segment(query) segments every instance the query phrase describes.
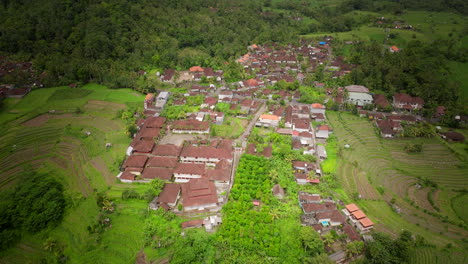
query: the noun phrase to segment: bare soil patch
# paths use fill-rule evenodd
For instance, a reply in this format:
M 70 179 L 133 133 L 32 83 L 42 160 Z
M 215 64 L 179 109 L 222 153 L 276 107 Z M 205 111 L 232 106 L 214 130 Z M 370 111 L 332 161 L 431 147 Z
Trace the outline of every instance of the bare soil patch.
M 38 116 L 23 123 L 24 126 L 35 127 L 41 126 L 42 125 L 46 123 L 49 119 L 49 114 L 43 114 Z

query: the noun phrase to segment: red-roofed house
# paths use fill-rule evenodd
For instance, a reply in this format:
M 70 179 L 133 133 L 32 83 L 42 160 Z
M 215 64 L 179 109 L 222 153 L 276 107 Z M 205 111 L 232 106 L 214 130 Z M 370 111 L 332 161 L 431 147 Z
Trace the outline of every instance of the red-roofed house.
M 373 228 L 374 224 L 369 218 L 366 217 L 361 219 L 356 223 L 356 227 L 361 231 L 361 233 L 367 232 L 371 229 Z
M 174 168 L 177 166 L 178 162 L 178 158 L 176 157 L 151 157 L 147 163 L 147 167 L 159 167 L 170 168 Z
M 205 174 L 205 165 L 203 164 L 187 163 L 179 163 L 174 170 L 175 183 L 176 182 L 183 182 L 183 183 L 187 182 L 191 179 L 200 178 Z
M 256 126 L 262 126 L 273 127 L 277 127 L 279 124 L 281 117 L 276 115 L 264 114 L 262 115 L 261 115 L 256 123 Z
M 166 181 L 170 181 L 172 177 L 173 173 L 173 169 L 172 168 L 152 167 L 148 167 L 144 169 L 142 173 L 142 178 L 145 179 L 154 179 L 158 178 L 163 180 Z
M 180 159 L 182 162 L 205 163 L 214 165 L 220 161 L 220 160 L 225 159 L 232 163 L 232 149 L 230 150 L 226 148 L 217 148 L 205 146 L 197 146 L 199 147 L 191 146 L 187 146 L 183 148 L 183 149 L 180 155 Z
M 184 211 L 203 210 L 213 208 L 217 206 L 218 199 L 215 186 L 213 182 L 211 182 L 207 179 L 202 178 L 200 179 L 192 179 L 188 182 L 182 185 L 182 203 L 184 207 Z
M 189 72 L 192 73 L 199 73 L 204 72 L 204 69 L 202 67 L 198 66 L 194 66 L 190 68 L 189 67 Z
M 181 186 L 180 184 L 170 183 L 166 183 L 163 189 L 157 199 L 157 203 L 160 205 L 162 204 L 166 204 L 171 207 L 175 207 L 180 196 Z
M 135 153 L 140 153 L 144 154 L 151 153 L 155 145 L 154 141 L 140 140 L 139 140 L 134 144 L 132 152 Z
M 399 52 L 401 50 L 396 46 L 394 45 L 390 47 L 389 50 L 391 53 Z
M 334 226 L 343 225 L 345 222 L 345 217 L 337 210 L 332 210 L 330 211 L 318 212 L 315 217 L 316 218 L 318 222 L 322 223 L 325 222 L 329 222 L 330 226 Z
M 148 157 L 143 155 L 132 155 L 128 157 L 123 166 L 123 168 L 144 168 L 146 163 L 148 159 Z
M 180 134 L 184 133 L 191 134 L 208 134 L 210 131 L 210 124 L 209 122 L 194 120 L 196 119 L 191 119 L 187 120 L 179 120 L 175 121 L 172 127 L 172 132 Z
M 325 125 L 322 125 L 318 127 L 316 133 L 316 138 L 328 138 L 331 133 L 330 130 L 331 130 L 329 126 Z
M 144 108 L 145 110 L 151 107 L 151 105 L 155 102 L 155 98 L 154 94 L 150 93 L 148 93 L 145 97 L 144 104 Z
M 325 106 L 319 103 L 314 103 L 313 105 L 312 103 L 310 110 L 311 114 L 317 114 L 319 113 L 324 115 L 325 113 L 325 108 L 326 110 Z
M 166 120 L 166 118 L 164 117 L 158 117 L 152 116 L 154 117 L 150 117 L 146 118 L 145 122 L 144 123 L 144 127 L 151 128 L 161 128 L 163 127 Z
M 388 101 L 385 96 L 386 95 L 380 94 L 374 94 L 373 96 L 374 104 L 379 107 L 381 108 L 385 108 L 391 105 L 389 103 Z
M 359 208 L 354 204 L 347 204 L 349 205 L 345 205 L 346 210 L 349 212 L 350 215 L 351 213 L 359 210 Z
M 171 157 L 178 157 L 181 151 L 181 148 L 175 145 L 171 144 L 165 144 L 163 145 L 157 145 L 152 152 L 152 154 L 156 156 Z
M 410 95 L 402 93 L 395 93 L 393 97 L 393 106 L 398 109 L 403 110 L 417 110 L 423 108 L 424 102 L 423 98 L 417 97 L 411 97 Z

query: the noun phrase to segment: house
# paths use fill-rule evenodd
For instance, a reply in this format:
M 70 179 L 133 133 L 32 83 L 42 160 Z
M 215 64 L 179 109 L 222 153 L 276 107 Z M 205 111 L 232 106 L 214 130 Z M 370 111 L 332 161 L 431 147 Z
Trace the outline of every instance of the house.
M 209 122 L 194 120 L 196 119 L 191 119 L 187 120 L 179 120 L 175 121 L 172 127 L 172 132 L 180 134 L 184 133 L 189 134 L 208 134 L 210 130 L 210 124 Z
M 307 184 L 309 179 L 309 175 L 305 173 L 297 172 L 296 174 L 295 172 L 295 177 L 297 184 Z
M 162 110 L 167 102 L 169 97 L 169 92 L 163 91 L 162 92 L 161 91 L 156 99 L 156 104 L 155 108 L 158 110 Z
M 373 102 L 373 98 L 370 94 L 358 92 L 349 92 L 348 95 L 347 102 L 358 106 L 362 106 L 366 105 L 374 103 Z
M 233 97 L 233 92 L 231 91 L 222 91 L 218 96 L 218 102 L 223 102 L 225 98 L 229 99 L 229 102 Z
M 169 181 L 172 179 L 173 173 L 173 168 L 152 167 L 151 167 L 145 167 L 141 175 L 142 178 L 150 180 L 155 179 L 157 178 L 165 181 Z
M 164 144 L 162 145 L 157 145 L 152 152 L 152 154 L 156 156 L 167 157 L 178 157 L 182 149 L 179 147 L 175 145 L 171 144 Z
M 424 101 L 422 98 L 418 97 L 413 97 L 407 94 L 401 93 L 395 93 L 393 97 L 393 107 L 400 110 L 417 110 L 422 109 L 424 105 Z
M 144 127 L 137 133 L 136 138 L 140 140 L 150 141 L 154 141 L 154 138 L 158 138 L 160 134 L 160 129 L 158 128 L 154 128 Z
M 326 110 L 325 106 L 319 103 L 313 103 L 310 108 L 310 112 L 312 115 L 315 114 L 320 114 L 324 115 L 325 114 L 325 110 Z
M 400 123 L 397 122 L 392 120 L 376 120 L 376 124 L 380 131 L 381 136 L 385 138 L 392 138 L 401 130 L 401 126 Z
M 304 145 L 308 146 L 313 144 L 313 135 L 311 133 L 307 132 L 300 132 L 298 135 L 298 137 L 302 145 Z
M 357 229 L 360 230 L 361 233 L 364 233 L 369 231 L 373 228 L 374 224 L 369 218 L 365 217 L 365 218 L 360 219 L 356 224 Z
M 348 224 L 345 224 L 342 229 L 343 233 L 347 235 L 348 237 L 349 242 L 354 241 L 359 241 L 361 240 L 360 236 L 352 226 Z
M 367 87 L 360 85 L 349 85 L 344 87 L 349 93 L 353 92 L 354 93 L 369 93 L 369 89 Z
M 298 172 L 308 173 L 312 171 L 315 173 L 317 169 L 317 165 L 316 164 L 311 162 L 297 161 L 292 161 L 293 168 Z
M 166 120 L 166 118 L 164 117 L 158 117 L 152 116 L 154 117 L 150 117 L 146 118 L 145 122 L 144 123 L 144 127 L 151 128 L 163 128 L 164 124 Z
M 181 183 L 189 182 L 190 179 L 201 178 L 205 173 L 205 165 L 203 164 L 187 163 L 178 163 L 178 164 L 174 170 L 175 183 L 176 182 L 183 182 Z
M 386 95 L 380 94 L 374 94 L 373 97 L 374 103 L 377 107 L 382 108 L 386 108 L 390 106 L 389 102 L 388 101 L 385 96 Z
M 330 131 L 330 127 L 327 125 L 322 125 L 318 127 L 316 133 L 316 138 L 321 138 L 325 139 L 328 138 L 331 133 Z
M 325 121 L 325 117 L 324 115 L 320 113 L 315 113 L 317 114 L 313 114 L 312 117 L 316 122 L 323 122 Z
M 358 211 L 360 209 L 354 204 L 347 204 L 349 205 L 345 205 L 345 210 L 346 210 L 345 212 L 344 210 L 345 214 L 349 216 L 352 212 Z
M 181 189 L 180 184 L 172 183 L 166 183 L 163 189 L 157 199 L 157 204 L 161 205 L 162 204 L 166 204 L 172 208 L 177 204 L 177 201 L 180 197 Z
M 400 49 L 396 46 L 394 45 L 390 47 L 389 50 L 391 53 L 395 53 L 400 51 Z
M 327 153 L 325 147 L 322 145 L 317 145 L 317 155 L 319 158 L 319 159 L 323 160 L 327 159 Z
M 202 67 L 198 66 L 194 66 L 190 68 L 189 67 L 189 72 L 193 74 L 197 73 L 201 73 L 205 71 L 204 70 Z
M 222 184 L 228 184 L 230 183 L 231 173 L 231 163 L 224 159 L 217 163 L 214 169 L 208 169 L 205 171 L 205 175 L 210 181 L 214 181 L 216 186 L 218 186 Z
M 210 209 L 216 208 L 218 200 L 215 185 L 207 179 L 202 178 L 200 179 L 191 179 L 189 182 L 182 184 L 182 203 L 185 211 L 201 210 Z
M 162 77 L 162 81 L 165 82 L 170 82 L 175 81 L 177 80 L 173 80 L 173 78 L 176 72 L 174 69 L 166 69 L 164 72 L 163 76 Z
M 256 123 L 256 126 L 277 127 L 278 126 L 281 118 L 280 116 L 267 114 L 262 114 L 264 115 L 261 115 Z
M 177 166 L 178 162 L 178 158 L 176 157 L 150 157 L 147 163 L 147 167 L 155 167 L 170 168 L 174 168 Z
M 248 114 L 251 109 L 253 102 L 253 100 L 249 99 L 244 99 L 243 101 L 242 99 L 241 106 L 241 111 Z
M 310 131 L 311 127 L 310 126 L 310 120 L 305 118 L 295 118 L 297 119 L 293 119 L 292 126 L 293 130 L 295 130 L 301 132 L 306 132 Z
M 315 217 L 318 222 L 325 226 L 326 225 L 334 226 L 343 225 L 345 222 L 345 218 L 337 209 L 333 210 L 320 212 L 317 213 Z
M 299 192 L 298 196 L 300 204 L 307 203 L 318 203 L 322 202 L 322 200 L 319 194 L 312 194 L 303 192 Z
M 272 192 L 275 197 L 279 199 L 283 199 L 285 194 L 285 192 L 283 188 L 278 184 L 277 184 L 272 188 Z
M 204 222 L 204 220 L 202 219 L 196 219 L 194 220 L 186 221 L 181 223 L 182 230 L 183 229 L 190 228 L 198 228 L 203 226 Z
M 227 161 L 232 162 L 232 146 L 230 149 L 224 148 L 218 148 L 207 146 L 186 146 L 181 150 L 180 158 L 181 162 L 201 163 L 205 163 L 209 165 L 214 165 L 221 161 L 222 159 L 226 159 Z
M 144 168 L 146 163 L 148 159 L 148 157 L 143 155 L 132 155 L 127 158 L 123 165 L 123 168 Z
M 132 148 L 131 153 L 135 153 L 148 154 L 152 151 L 155 145 L 154 141 L 140 140 L 138 140 L 134 145 Z
M 327 202 L 323 203 L 305 203 L 301 204 L 302 209 L 305 214 L 316 213 L 320 212 L 336 210 L 336 204 L 333 202 Z

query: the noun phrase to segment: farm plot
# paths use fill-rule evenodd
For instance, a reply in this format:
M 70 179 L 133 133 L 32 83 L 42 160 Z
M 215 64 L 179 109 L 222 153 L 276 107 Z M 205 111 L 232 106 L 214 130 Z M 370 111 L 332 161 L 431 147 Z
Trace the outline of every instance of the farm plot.
M 459 238 L 463 234 L 467 231 L 454 225 L 460 221 L 443 223 L 442 220 L 444 209 L 436 211 L 430 201 L 436 206 L 442 205 L 438 200 L 440 196 L 449 201 L 454 194 L 450 189 L 461 188 L 466 188 L 468 184 L 466 180 L 467 170 L 445 145 L 441 144 L 437 139 L 415 139 L 423 144 L 423 152 L 416 154 L 408 154 L 404 151 L 404 147 L 408 140 L 400 139 L 383 139 L 377 133 L 372 123 L 365 119 L 346 113 L 339 113 L 329 111 L 327 116 L 336 136 L 341 153 L 337 175 L 343 188 L 350 194 L 356 192 L 361 195 L 361 201 L 366 201 L 382 199 L 387 202 L 395 198 L 398 205 L 401 209 L 402 215 L 392 221 L 384 215 L 375 214 L 365 211 L 378 222 L 377 229 L 382 231 L 387 230 L 396 233 L 400 232 L 401 226 L 406 226 L 410 223 L 419 232 L 439 243 L 446 243 L 454 238 Z M 428 179 L 438 184 L 439 191 L 429 194 L 430 188 L 415 189 L 414 185 Z M 426 212 L 433 212 L 442 217 L 431 216 Z M 344 149 L 344 144 L 350 144 L 350 149 Z M 454 219 L 454 209 L 449 218 Z M 416 223 L 420 224 L 422 228 L 416 228 Z M 414 204 L 410 204 L 409 200 L 413 200 Z M 384 205 L 388 207 L 391 211 L 390 205 Z M 373 206 L 371 210 L 377 209 Z

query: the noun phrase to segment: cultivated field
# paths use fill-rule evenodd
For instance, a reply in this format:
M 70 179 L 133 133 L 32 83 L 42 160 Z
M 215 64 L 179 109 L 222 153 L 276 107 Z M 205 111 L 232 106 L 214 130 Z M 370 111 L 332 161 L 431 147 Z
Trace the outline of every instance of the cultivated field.
M 130 140 L 126 134 L 123 122 L 117 116 L 118 111 L 129 106 L 141 106 L 144 96 L 129 89 L 112 90 L 96 85 L 87 85 L 79 89 L 60 87 L 35 90 L 21 100 L 7 99 L 0 115 L 0 190 L 11 187 L 26 170 L 35 170 L 49 173 L 62 182 L 65 188 L 69 206 L 63 221 L 58 227 L 32 235 L 26 235 L 19 244 L 0 255 L 0 263 L 39 263 L 42 258 L 48 259 L 52 254 L 44 252 L 43 243 L 49 237 L 57 240 L 64 248 L 64 254 L 69 257 L 69 263 L 133 263 L 137 252 L 143 248 L 142 231 L 147 202 L 143 200 L 133 200 L 119 201 L 123 189 L 127 187 L 141 190 L 142 185 L 125 185 L 117 184 L 116 177 L 119 166 L 123 159 Z M 117 213 L 110 215 L 112 227 L 101 235 L 89 232 L 88 227 L 97 224 L 99 211 L 95 193 L 111 189 L 108 196 L 118 202 Z M 112 147 L 106 150 L 105 143 L 112 143 Z
M 432 243 L 443 245 L 450 243 L 462 246 L 460 239 L 465 238 L 468 234 L 466 230 L 466 214 L 460 207 L 468 201 L 466 195 L 460 195 L 459 190 L 468 188 L 468 168 L 465 161 L 459 160 L 438 138 L 432 139 L 384 139 L 378 136 L 376 130 L 370 121 L 347 113 L 330 112 L 326 114 L 338 140 L 338 169 L 337 174 L 341 184 L 348 196 L 354 199 L 361 194 L 361 199 L 355 200 L 365 211 L 376 224 L 377 230 L 398 234 L 403 229 L 408 229 L 414 233 L 422 235 Z M 407 154 L 404 150 L 404 145 L 409 142 L 420 142 L 424 144 L 422 153 L 414 154 Z M 438 188 L 434 188 L 424 185 L 423 180 L 438 183 Z M 396 213 L 391 206 L 392 198 L 397 207 L 401 209 L 401 214 Z M 349 150 L 344 148 L 344 144 L 350 144 Z M 422 184 L 420 189 L 415 184 Z M 351 198 L 342 197 L 346 200 Z

